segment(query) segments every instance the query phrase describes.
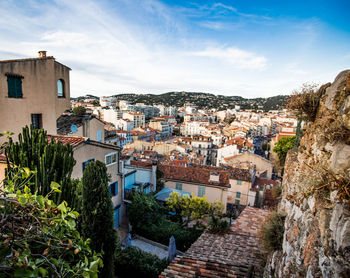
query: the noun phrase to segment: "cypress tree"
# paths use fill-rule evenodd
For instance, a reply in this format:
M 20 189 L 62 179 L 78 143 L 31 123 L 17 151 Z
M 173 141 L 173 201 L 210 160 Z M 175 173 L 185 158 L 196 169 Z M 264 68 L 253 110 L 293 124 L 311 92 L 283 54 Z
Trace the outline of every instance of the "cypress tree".
M 116 245 L 116 238 L 113 226 L 113 206 L 108 187 L 108 182 L 109 180 L 105 164 L 99 161 L 91 161 L 87 166 L 84 171 L 82 182 L 83 186 L 82 224 L 82 232 L 85 238 L 90 238 L 91 242 L 90 246 L 94 251 L 103 253 L 103 268 L 100 277 L 112 278 L 113 276 L 114 253 Z

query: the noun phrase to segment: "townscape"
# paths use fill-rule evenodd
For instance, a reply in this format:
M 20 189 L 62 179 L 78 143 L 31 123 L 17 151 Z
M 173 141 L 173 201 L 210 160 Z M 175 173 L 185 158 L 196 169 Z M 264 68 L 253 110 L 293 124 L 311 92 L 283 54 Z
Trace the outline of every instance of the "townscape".
M 320 278 L 350 278 L 350 71 L 348 1 L 266 1 L 210 0 L 204 1 L 136 0 L 8 1 L 0 3 L 0 277 L 93 278 Z
M 267 210 L 276 205 L 281 183 L 281 174 L 282 168 L 277 154 L 272 151 L 281 138 L 295 138 L 298 120 L 285 109 L 267 111 L 247 109 L 241 110 L 239 104 L 232 109 L 221 110 L 211 109 L 198 109 L 195 103 L 187 103 L 182 107 L 159 105 L 132 104 L 125 100 L 119 100 L 115 97 L 80 97 L 78 101 L 70 98 L 69 67 L 56 61 L 54 57 L 46 55 L 46 51 L 39 51 L 39 57 L 15 60 L 1 61 L 1 85 L 8 84 L 7 97 L 1 104 L 2 118 L 6 117 L 6 121 L 2 121 L 1 130 L 13 132 L 11 141 L 25 140 L 25 125 L 33 136 L 33 130 L 45 130 L 48 141 L 71 146 L 75 164 L 71 172 L 71 179 L 83 179 L 85 169 L 90 162 L 100 161 L 105 164 L 109 178 L 108 185 L 113 208 L 114 228 L 118 230 L 121 241 L 125 241 L 130 234 L 142 236 L 155 241 L 156 235 L 148 235 L 129 220 L 128 209 L 135 200 L 134 194 L 141 193 L 150 195 L 157 202 L 164 205 L 175 193 L 190 198 L 198 198 L 213 204 L 220 204 L 226 220 L 231 223 L 244 211 L 249 212 L 251 217 L 265 215 Z M 1 181 L 7 178 L 6 169 L 12 161 L 7 152 L 3 152 L 1 158 Z M 37 74 L 45 74 L 45 81 L 37 82 Z M 159 242 L 166 246 L 169 237 Z M 186 251 L 187 247 L 178 245 L 179 250 Z M 249 216 L 245 221 L 250 224 Z M 175 243 L 179 240 L 175 235 Z

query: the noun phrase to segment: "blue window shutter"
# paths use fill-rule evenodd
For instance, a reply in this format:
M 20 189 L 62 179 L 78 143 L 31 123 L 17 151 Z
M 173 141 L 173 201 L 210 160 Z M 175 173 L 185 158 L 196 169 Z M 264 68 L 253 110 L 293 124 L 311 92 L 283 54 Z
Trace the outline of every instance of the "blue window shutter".
M 114 228 L 118 228 L 119 226 L 119 209 L 120 208 L 114 210 Z
M 97 130 L 97 141 L 101 142 L 102 140 L 102 130 Z

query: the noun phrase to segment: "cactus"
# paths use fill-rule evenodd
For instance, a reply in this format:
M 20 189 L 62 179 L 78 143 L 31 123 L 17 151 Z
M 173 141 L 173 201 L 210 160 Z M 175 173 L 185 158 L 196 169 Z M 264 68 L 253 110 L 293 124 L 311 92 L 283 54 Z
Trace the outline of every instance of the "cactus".
M 69 203 L 76 203 L 75 196 L 75 188 L 72 188 L 73 183 L 71 184 L 70 179 L 73 168 L 76 162 L 73 156 L 73 148 L 68 144 L 64 146 L 61 142 L 57 142 L 52 138 L 50 143 L 47 138 L 47 132 L 43 129 L 34 129 L 32 125 L 29 130 L 27 125 L 18 136 L 18 142 L 15 142 L 10 138 L 5 150 L 7 161 L 7 165 L 6 174 L 9 179 L 16 170 L 15 165 L 22 168 L 26 167 L 35 171 L 34 179 L 30 186 L 31 191 L 39 195 L 47 195 L 51 190 L 50 185 L 52 181 L 59 183 L 61 187 L 61 193 L 55 193 L 50 197 L 55 203 L 59 203 L 64 200 Z

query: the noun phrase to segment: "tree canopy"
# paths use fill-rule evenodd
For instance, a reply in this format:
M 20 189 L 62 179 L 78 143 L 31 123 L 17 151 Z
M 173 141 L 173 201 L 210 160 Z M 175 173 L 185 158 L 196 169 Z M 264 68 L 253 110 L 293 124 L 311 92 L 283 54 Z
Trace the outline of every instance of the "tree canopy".
M 198 220 L 208 216 L 216 215 L 220 215 L 223 213 L 224 205 L 219 202 L 208 202 L 205 196 L 203 197 L 194 196 L 182 195 L 176 192 L 171 193 L 169 198 L 166 199 L 166 208 L 171 211 L 175 212 L 181 219 L 182 225 L 187 225 L 192 220 Z M 182 218 L 186 218 L 186 221 L 182 222 Z
M 289 137 L 282 137 L 275 145 L 273 149 L 274 152 L 277 153 L 279 159 L 282 165 L 283 164 L 284 164 L 286 157 L 288 151 L 294 147 L 295 141 L 295 136 L 291 136 Z

